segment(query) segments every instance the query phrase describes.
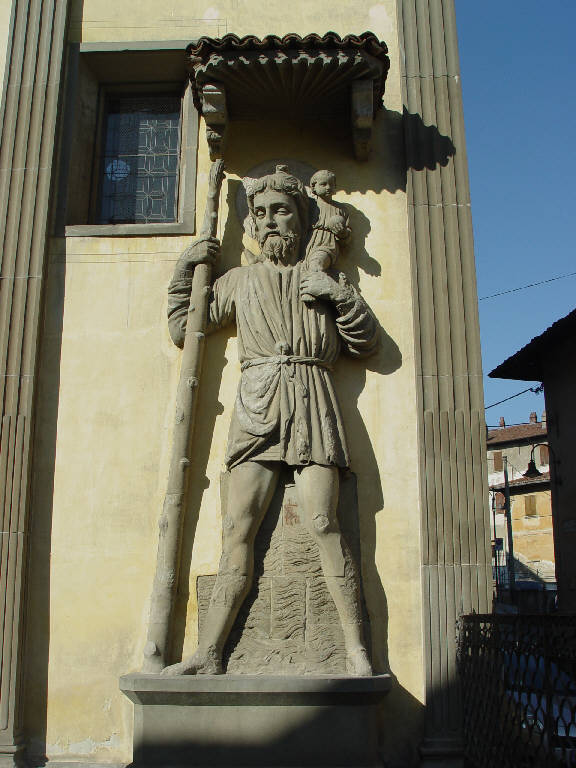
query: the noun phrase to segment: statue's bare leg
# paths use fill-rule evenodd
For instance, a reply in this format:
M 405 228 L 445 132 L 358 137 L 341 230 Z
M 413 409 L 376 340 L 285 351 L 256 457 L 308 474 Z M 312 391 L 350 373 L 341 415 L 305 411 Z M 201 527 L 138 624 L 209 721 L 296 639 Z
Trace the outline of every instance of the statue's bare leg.
M 347 671 L 355 676 L 371 675 L 372 671 L 365 644 L 363 632 L 360 591 L 358 573 L 349 549 L 341 533 L 337 516 L 337 508 L 339 492 L 339 470 L 335 467 L 309 465 L 295 470 L 295 481 L 302 510 L 303 519 L 318 545 L 322 567 L 328 588 L 338 611 L 343 630 L 347 657 Z
M 272 498 L 281 469 L 278 464 L 247 461 L 233 468 L 230 473 L 228 489 L 228 509 L 223 512 L 222 554 L 219 569 L 198 647 L 195 653 L 181 662 L 163 669 L 163 674 L 173 675 L 186 674 L 222 674 L 222 656 L 224 645 L 239 610 L 250 588 L 253 576 L 254 554 L 254 539 Z

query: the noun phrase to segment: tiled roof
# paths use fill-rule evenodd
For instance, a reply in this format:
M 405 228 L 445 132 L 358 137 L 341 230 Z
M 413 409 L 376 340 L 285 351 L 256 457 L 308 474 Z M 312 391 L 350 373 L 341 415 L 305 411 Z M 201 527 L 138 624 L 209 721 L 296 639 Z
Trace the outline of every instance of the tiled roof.
M 250 51 L 261 51 L 269 49 L 284 51 L 293 49 L 310 51 L 332 49 L 341 50 L 348 48 L 366 52 L 381 59 L 385 63 L 386 71 L 389 67 L 388 52 L 386 44 L 378 39 L 374 33 L 368 31 L 357 35 L 349 34 L 342 38 L 337 33 L 328 32 L 323 35 L 312 33 L 302 37 L 295 33 L 286 34 L 281 38 L 276 35 L 268 35 L 260 39 L 253 35 L 248 35 L 241 38 L 231 33 L 219 38 L 201 37 L 194 43 L 188 45 L 187 52 L 191 60 L 205 63 L 213 53 L 221 54 L 233 50 L 243 53 Z
M 531 423 L 529 423 L 494 429 L 488 431 L 487 440 L 487 447 L 490 449 L 497 445 L 523 441 L 529 441 L 535 439 L 546 439 L 547 435 L 547 428 L 545 423 L 541 422 Z
M 509 485 L 510 489 L 527 489 L 534 486 L 549 486 L 550 480 L 550 476 L 549 472 L 543 472 L 540 477 L 530 478 L 521 477 L 509 481 Z M 499 483 L 497 484 L 490 485 L 490 490 L 501 491 L 505 489 L 505 483 Z
M 544 353 L 548 353 L 553 347 L 563 343 L 567 340 L 576 338 L 576 308 L 573 311 L 553 324 L 539 336 L 535 337 L 526 345 L 488 374 L 492 378 L 516 379 L 530 381 L 543 381 L 545 370 L 543 362 Z

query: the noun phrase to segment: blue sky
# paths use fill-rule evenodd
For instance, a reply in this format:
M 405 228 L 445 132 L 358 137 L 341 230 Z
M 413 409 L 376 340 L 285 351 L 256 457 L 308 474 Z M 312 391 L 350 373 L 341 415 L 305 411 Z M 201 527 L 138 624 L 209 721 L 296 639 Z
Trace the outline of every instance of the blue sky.
M 576 194 L 576 67 L 574 63 L 576 19 L 576 0 L 552 0 L 548 3 L 521 0 L 456 0 L 467 144 L 470 175 L 479 297 L 576 271 Z M 525 382 L 488 379 L 485 374 L 576 306 L 576 276 L 479 302 L 485 381 L 486 406 L 531 386 Z M 488 425 L 497 424 L 500 414 L 510 423 L 527 422 L 530 411 L 537 410 L 539 417 L 544 407 L 543 396 L 529 393 L 486 411 Z

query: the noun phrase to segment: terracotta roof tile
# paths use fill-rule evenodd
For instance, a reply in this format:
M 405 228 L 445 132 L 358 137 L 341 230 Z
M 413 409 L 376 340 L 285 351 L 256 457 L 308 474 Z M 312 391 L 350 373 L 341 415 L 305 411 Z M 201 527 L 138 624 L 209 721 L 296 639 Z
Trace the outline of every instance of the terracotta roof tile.
M 509 481 L 509 485 L 511 489 L 516 488 L 527 488 L 533 486 L 547 486 L 550 482 L 550 476 L 549 472 L 543 472 L 540 477 L 530 478 L 521 477 Z M 505 486 L 503 482 L 496 484 L 490 485 L 490 490 L 499 491 L 504 490 Z
M 494 429 L 488 431 L 487 440 L 487 445 L 489 449 L 496 445 L 512 442 L 521 441 L 528 441 L 534 438 L 542 440 L 547 438 L 547 426 L 542 422 L 529 423 Z
M 219 38 L 201 37 L 194 43 L 188 45 L 187 52 L 191 60 L 205 62 L 212 53 L 221 53 L 232 50 L 243 52 L 250 51 L 260 51 L 268 49 L 284 50 L 291 49 L 317 50 L 328 49 L 343 49 L 347 47 L 365 51 L 379 58 L 384 62 L 387 70 L 389 66 L 388 52 L 386 44 L 378 39 L 374 33 L 367 31 L 357 35 L 349 34 L 342 38 L 337 33 L 328 32 L 323 35 L 312 33 L 302 37 L 295 33 L 286 34 L 281 38 L 276 35 L 268 35 L 260 39 L 253 35 L 247 35 L 241 38 L 231 33 Z

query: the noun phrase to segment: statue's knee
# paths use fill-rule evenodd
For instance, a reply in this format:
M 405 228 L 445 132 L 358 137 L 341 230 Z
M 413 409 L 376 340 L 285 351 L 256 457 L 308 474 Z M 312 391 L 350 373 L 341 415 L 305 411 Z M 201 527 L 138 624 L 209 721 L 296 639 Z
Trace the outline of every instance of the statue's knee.
M 330 520 L 328 515 L 323 513 L 318 513 L 313 516 L 312 521 L 312 528 L 314 533 L 320 535 L 328 533 L 330 529 Z
M 249 520 L 234 520 L 231 515 L 227 514 L 223 519 L 222 531 L 223 539 L 223 546 L 224 550 L 232 551 L 237 547 L 244 544 L 249 543 L 251 526 Z

